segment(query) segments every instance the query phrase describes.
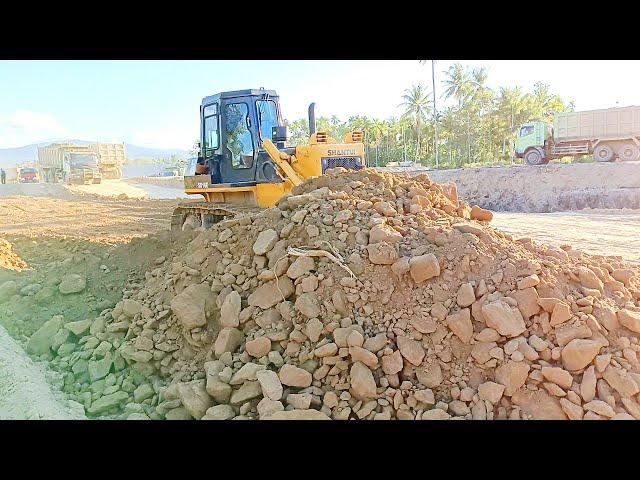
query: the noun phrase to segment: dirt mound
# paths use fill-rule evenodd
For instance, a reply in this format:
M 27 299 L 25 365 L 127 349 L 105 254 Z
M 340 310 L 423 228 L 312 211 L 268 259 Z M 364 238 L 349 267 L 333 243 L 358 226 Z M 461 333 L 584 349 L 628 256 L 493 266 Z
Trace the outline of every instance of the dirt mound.
M 12 245 L 5 240 L 0 238 L 0 268 L 3 268 L 16 271 L 20 271 L 27 268 L 27 264 L 17 255 L 13 252 Z
M 127 403 L 130 412 L 144 411 L 148 418 L 375 419 L 493 419 L 640 418 L 640 367 L 637 356 L 640 327 L 640 271 L 617 257 L 601 257 L 515 239 L 490 227 L 491 213 L 457 199 L 455 186 L 434 184 L 427 176 L 336 170 L 297 187 L 276 206 L 255 216 L 226 220 L 205 231 L 186 231 L 170 252 L 156 259 L 142 281 L 129 283 L 115 308 L 101 311 L 97 333 L 78 327 L 77 341 L 91 357 L 104 341 L 110 357 L 92 369 L 111 375 L 116 371 L 137 372 L 125 389 L 117 383 L 101 391 L 110 407 Z M 89 395 L 88 402 L 101 402 L 102 397 Z M 135 381 L 144 392 L 135 395 Z

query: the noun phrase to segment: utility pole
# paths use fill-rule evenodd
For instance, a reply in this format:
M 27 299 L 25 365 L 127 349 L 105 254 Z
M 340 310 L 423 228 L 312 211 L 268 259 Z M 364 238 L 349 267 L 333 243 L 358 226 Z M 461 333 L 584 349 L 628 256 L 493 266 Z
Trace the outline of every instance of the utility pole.
M 439 168 L 439 160 L 438 137 L 438 130 L 437 126 L 438 124 L 438 120 L 436 104 L 436 98 L 435 75 L 435 60 L 431 60 L 432 72 L 432 84 L 433 98 L 434 132 L 434 140 L 435 162 L 436 168 Z

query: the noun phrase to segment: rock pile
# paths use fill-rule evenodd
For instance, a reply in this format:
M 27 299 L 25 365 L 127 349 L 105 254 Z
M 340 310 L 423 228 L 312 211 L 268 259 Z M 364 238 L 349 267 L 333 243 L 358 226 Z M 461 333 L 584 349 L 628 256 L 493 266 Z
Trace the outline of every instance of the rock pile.
M 618 257 L 591 256 L 567 247 L 561 249 L 512 238 L 488 226 L 492 213 L 459 200 L 454 186 L 433 184 L 428 177 L 335 169 L 300 186 L 275 206 L 255 216 L 222 221 L 206 231 L 191 230 L 169 258 L 161 257 L 145 276 L 145 283 L 128 288 L 124 300 L 100 316 L 100 327 L 64 324 L 68 337 L 55 340 L 64 348 L 69 337 L 106 346 L 102 352 L 83 359 L 88 376 L 115 376 L 105 388 L 133 399 L 150 418 L 187 419 L 640 419 L 640 366 L 638 359 L 640 324 L 640 274 Z M 140 380 L 140 386 L 113 373 L 112 368 L 156 379 L 150 383 Z

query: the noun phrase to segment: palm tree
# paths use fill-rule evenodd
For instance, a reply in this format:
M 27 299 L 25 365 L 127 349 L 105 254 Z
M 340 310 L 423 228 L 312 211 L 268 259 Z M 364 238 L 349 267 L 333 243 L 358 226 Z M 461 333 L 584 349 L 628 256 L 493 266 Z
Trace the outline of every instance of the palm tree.
M 416 162 L 420 149 L 420 128 L 430 114 L 431 109 L 430 106 L 431 102 L 428 97 L 430 93 L 421 84 L 412 86 L 410 89 L 406 89 L 402 98 L 403 102 L 399 106 L 404 108 L 403 117 L 410 119 L 417 135 L 416 152 Z
M 471 81 L 468 70 L 463 67 L 460 63 L 456 63 L 450 67 L 445 73 L 447 77 L 444 81 L 445 89 L 444 93 L 445 99 L 452 97 L 458 102 L 458 106 L 461 107 L 463 102 L 467 99 L 472 90 L 471 85 Z

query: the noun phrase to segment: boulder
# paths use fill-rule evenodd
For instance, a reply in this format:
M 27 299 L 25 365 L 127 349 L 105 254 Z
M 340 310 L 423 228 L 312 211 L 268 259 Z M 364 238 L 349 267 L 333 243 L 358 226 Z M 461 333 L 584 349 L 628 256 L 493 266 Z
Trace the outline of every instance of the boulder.
M 290 278 L 286 277 L 280 277 L 279 279 L 270 281 L 261 285 L 250 294 L 247 300 L 250 306 L 256 306 L 264 310 L 265 310 L 274 306 L 283 300 L 288 298 L 296 291 Z
M 602 343 L 596 341 L 583 339 L 573 339 L 562 349 L 561 356 L 563 365 L 567 370 L 572 371 L 579 370 L 589 365 L 598 354 L 602 346 Z
M 82 292 L 86 287 L 86 279 L 82 276 L 78 274 L 66 274 L 62 279 L 62 280 L 58 286 L 59 292 L 65 295 Z
M 54 335 L 62 328 L 64 321 L 64 317 L 60 315 L 56 315 L 46 322 L 32 335 L 27 344 L 26 348 L 28 353 L 36 355 L 39 355 L 51 353 L 50 350 L 53 340 Z
M 376 388 L 377 388 L 375 380 L 371 371 L 367 366 L 360 362 L 355 362 L 350 369 L 350 381 L 351 391 L 355 397 L 361 400 L 375 399 L 377 396 Z
M 260 232 L 253 246 L 253 251 L 255 255 L 264 255 L 272 249 L 278 240 L 278 234 L 274 229 L 270 229 Z
M 278 375 L 282 384 L 294 387 L 305 388 L 311 385 L 312 381 L 312 377 L 309 372 L 301 368 L 289 364 L 285 364 L 280 369 Z
M 187 331 L 197 327 L 201 327 L 206 325 L 207 321 L 205 308 L 207 299 L 212 300 L 212 292 L 207 284 L 200 284 L 196 285 L 191 285 L 185 289 L 171 300 L 170 305 L 173 312 L 182 325 Z
M 449 329 L 464 343 L 469 343 L 473 335 L 473 326 L 471 320 L 470 309 L 465 308 L 446 316 L 446 323 Z
M 241 296 L 234 290 L 225 296 L 224 300 L 220 309 L 220 324 L 224 327 L 239 327 L 239 317 L 241 309 Z
M 191 416 L 197 419 L 201 419 L 212 405 L 213 401 L 206 390 L 206 380 L 193 380 L 195 381 L 180 383 L 177 384 L 177 391 L 178 397 L 181 401 L 183 406 Z
M 415 283 L 421 283 L 429 279 L 436 277 L 440 275 L 440 266 L 437 257 L 433 254 L 428 254 L 412 257 L 409 262 L 410 274 Z
M 396 244 L 385 242 L 371 243 L 367 247 L 369 261 L 374 264 L 381 265 L 392 265 L 398 258 L 398 248 Z
M 502 300 L 498 300 L 492 303 L 485 303 L 482 307 L 482 313 L 485 319 L 487 326 L 494 329 L 503 336 L 510 337 L 515 337 L 526 331 L 526 326 L 522 315 L 517 308 L 512 307 Z

